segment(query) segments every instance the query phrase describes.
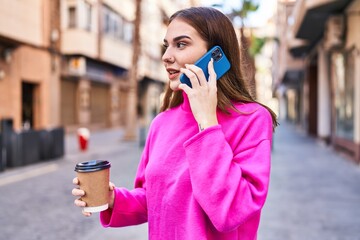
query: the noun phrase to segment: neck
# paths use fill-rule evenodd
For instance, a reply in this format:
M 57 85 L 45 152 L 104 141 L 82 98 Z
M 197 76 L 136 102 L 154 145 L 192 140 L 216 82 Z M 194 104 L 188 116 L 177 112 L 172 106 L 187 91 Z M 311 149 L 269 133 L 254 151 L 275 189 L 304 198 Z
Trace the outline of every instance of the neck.
M 184 91 L 182 91 L 183 101 L 183 103 L 181 105 L 182 109 L 186 111 L 191 111 L 190 103 L 187 95 Z

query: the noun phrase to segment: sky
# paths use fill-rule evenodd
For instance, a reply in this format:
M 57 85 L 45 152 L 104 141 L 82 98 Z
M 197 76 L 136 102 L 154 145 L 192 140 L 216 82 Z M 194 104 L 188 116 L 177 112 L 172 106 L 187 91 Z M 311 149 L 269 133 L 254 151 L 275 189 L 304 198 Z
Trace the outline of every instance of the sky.
M 259 7 L 257 11 L 251 14 L 249 14 L 248 21 L 245 23 L 247 27 L 260 27 L 264 25 L 271 16 L 272 18 L 274 8 L 274 4 L 276 4 L 276 0 L 253 0 L 259 2 Z M 231 11 L 231 9 L 238 9 L 240 8 L 242 4 L 242 0 L 202 0 L 202 4 L 207 6 L 211 6 L 213 4 L 219 4 L 223 3 L 223 12 L 226 13 Z

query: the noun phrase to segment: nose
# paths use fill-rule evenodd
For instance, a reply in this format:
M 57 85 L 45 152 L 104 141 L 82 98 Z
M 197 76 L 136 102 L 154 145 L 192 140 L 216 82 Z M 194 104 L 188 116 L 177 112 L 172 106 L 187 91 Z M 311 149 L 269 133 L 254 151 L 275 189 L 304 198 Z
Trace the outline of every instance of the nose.
M 174 61 L 174 57 L 172 53 L 171 52 L 170 48 L 168 47 L 165 51 L 162 57 L 162 61 L 165 63 L 173 63 Z

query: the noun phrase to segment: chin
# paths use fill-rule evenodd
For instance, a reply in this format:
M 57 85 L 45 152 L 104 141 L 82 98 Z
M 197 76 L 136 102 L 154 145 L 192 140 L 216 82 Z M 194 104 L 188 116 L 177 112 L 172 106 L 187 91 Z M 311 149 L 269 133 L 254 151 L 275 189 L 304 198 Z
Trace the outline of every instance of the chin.
M 175 82 L 171 81 L 170 84 L 170 89 L 174 90 L 172 91 L 176 91 L 181 90 L 179 88 L 180 82 L 178 81 L 173 81 Z

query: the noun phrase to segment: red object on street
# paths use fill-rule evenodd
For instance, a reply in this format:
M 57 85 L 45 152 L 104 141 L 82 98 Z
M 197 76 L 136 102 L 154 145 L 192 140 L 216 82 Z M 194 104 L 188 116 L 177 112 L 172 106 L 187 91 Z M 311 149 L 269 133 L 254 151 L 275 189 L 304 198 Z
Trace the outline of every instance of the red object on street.
M 86 128 L 79 128 L 77 132 L 78 136 L 79 146 L 81 151 L 86 151 L 88 149 L 88 145 L 90 134 L 89 130 Z

